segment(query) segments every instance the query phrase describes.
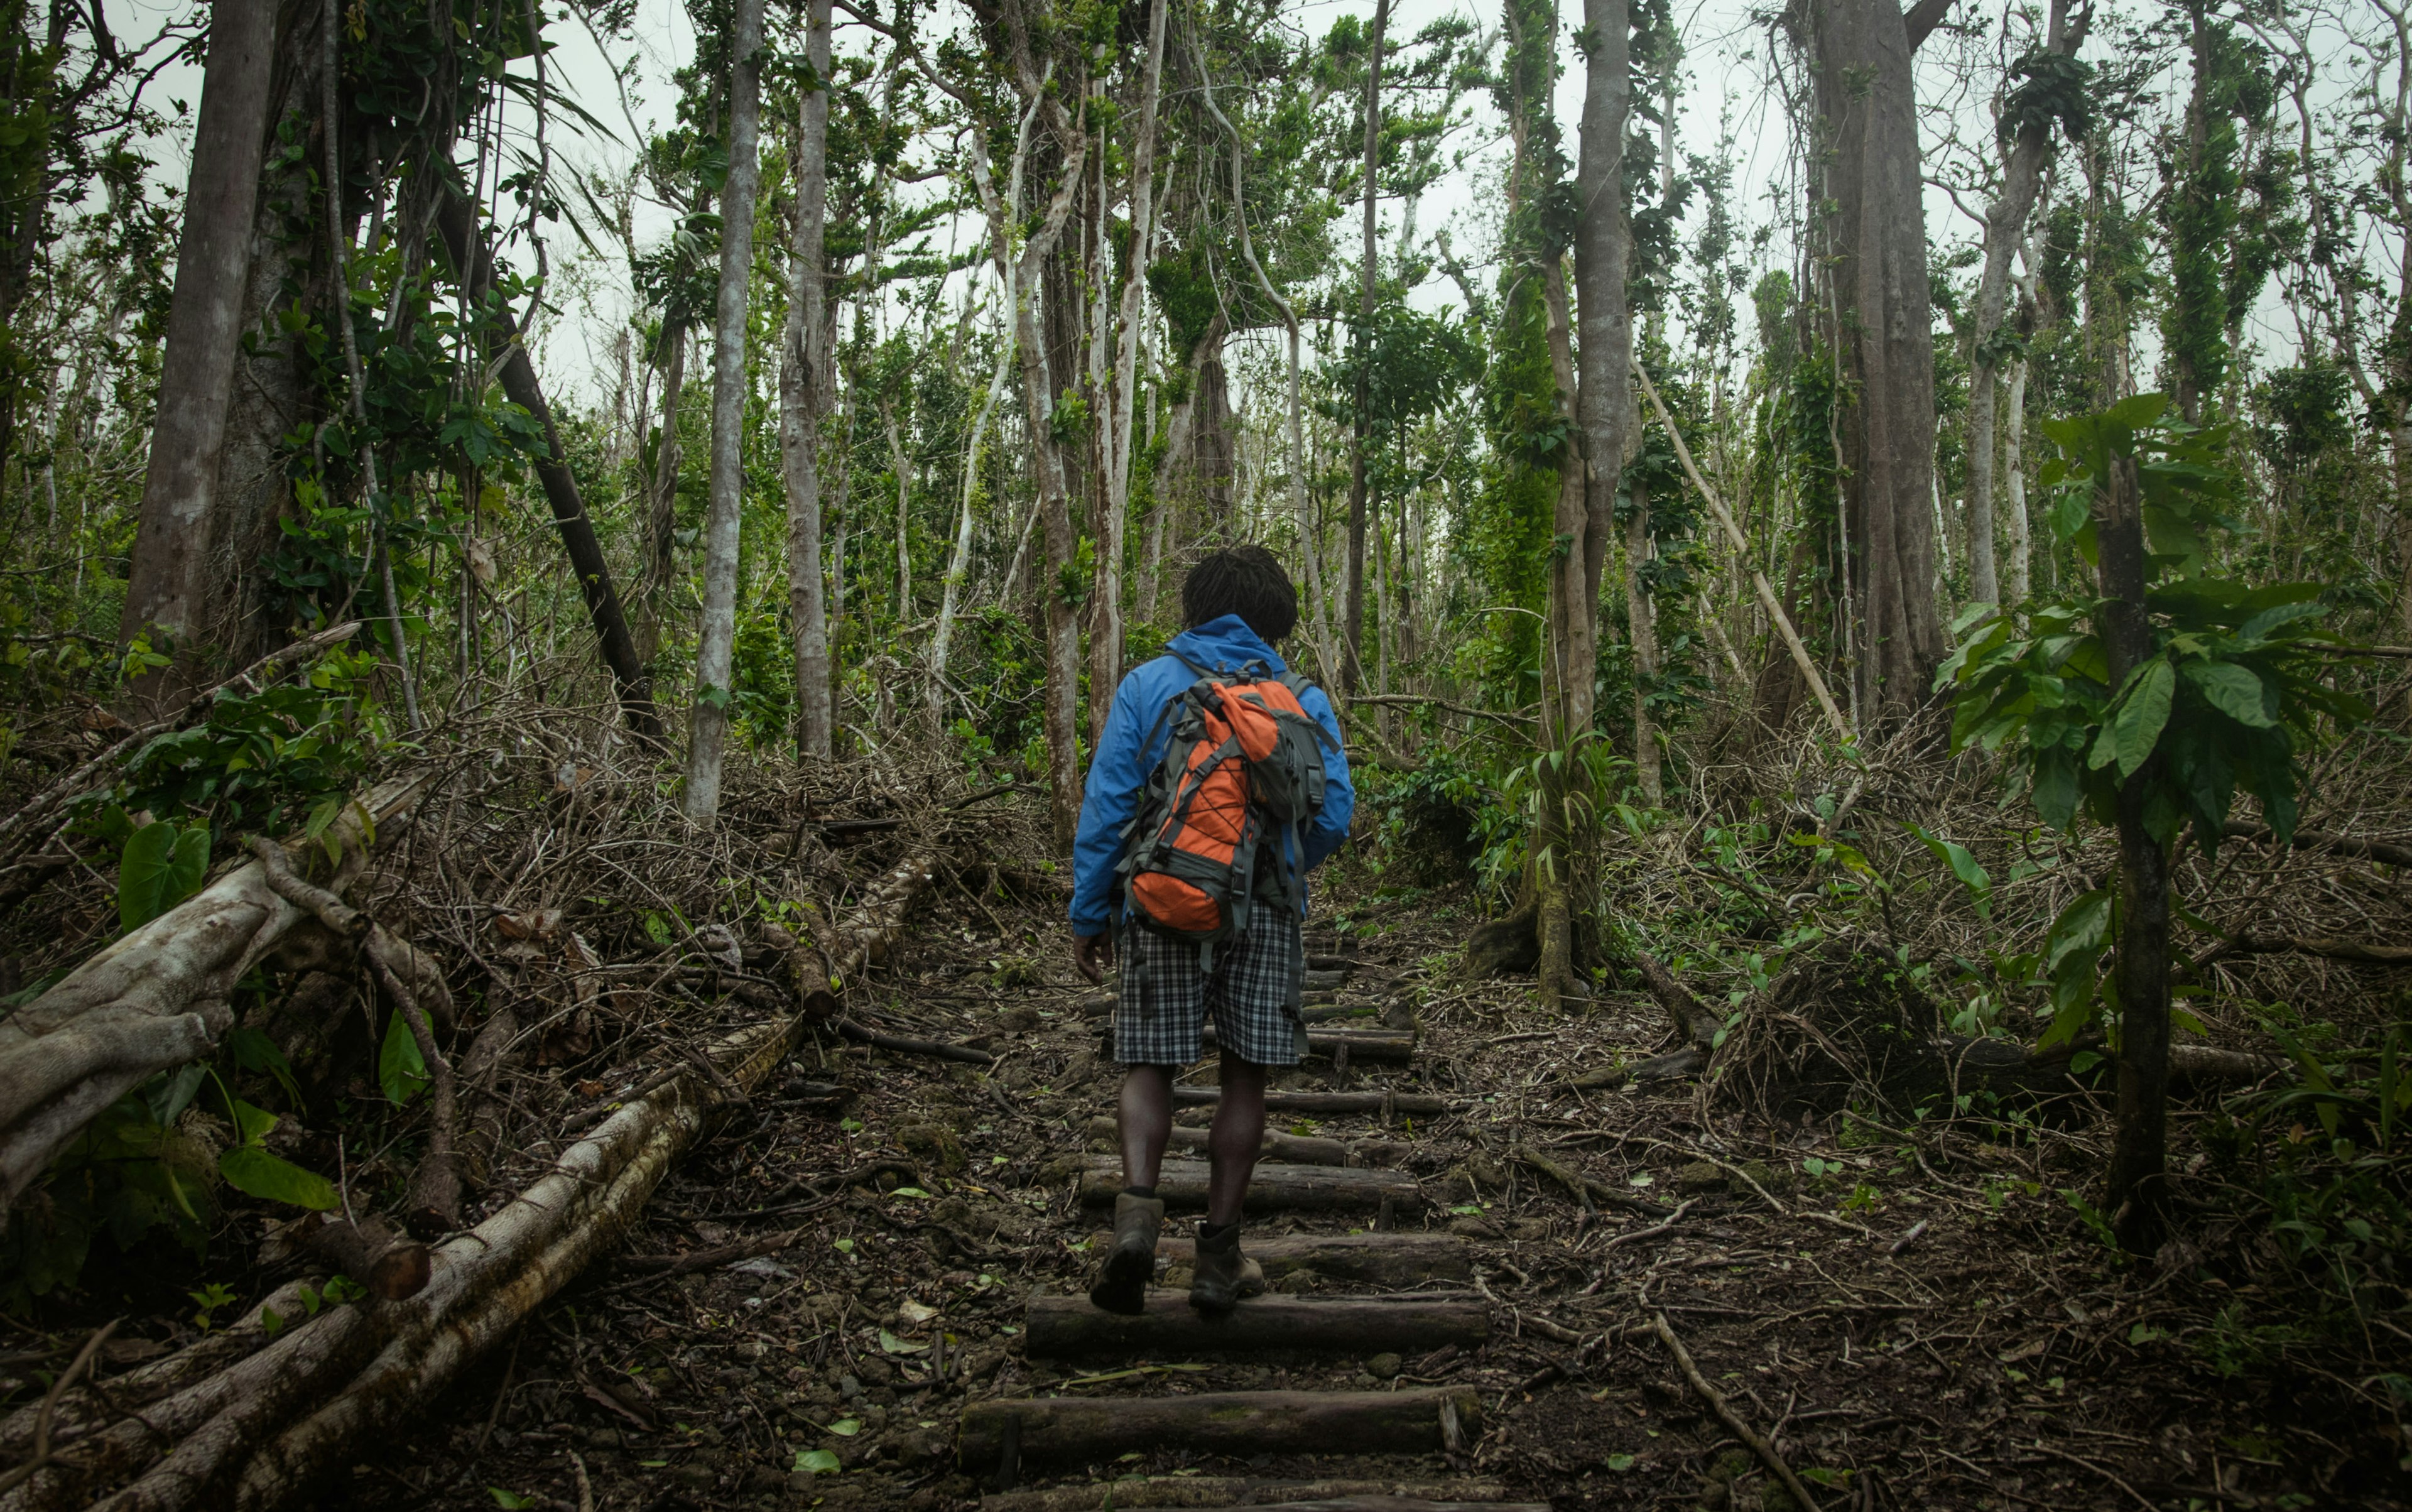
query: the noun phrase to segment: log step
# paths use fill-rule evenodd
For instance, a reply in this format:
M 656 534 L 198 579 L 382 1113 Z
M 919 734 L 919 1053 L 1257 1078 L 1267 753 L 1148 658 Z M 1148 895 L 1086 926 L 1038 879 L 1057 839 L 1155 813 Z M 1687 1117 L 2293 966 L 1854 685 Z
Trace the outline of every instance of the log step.
M 1375 1494 L 1365 1494 L 1302 1501 L 1249 1504 L 1258 1512 L 1550 1512 L 1549 1504 L 1451 1501 Z
M 1205 1355 L 1245 1356 L 1304 1354 L 1365 1358 L 1386 1352 L 1413 1356 L 1449 1345 L 1472 1350 L 1489 1340 L 1489 1306 L 1481 1301 L 1364 1298 L 1318 1299 L 1268 1295 L 1241 1301 L 1229 1314 L 1209 1317 L 1189 1305 L 1185 1293 L 1166 1288 L 1149 1294 L 1144 1313 L 1128 1316 L 1099 1310 L 1084 1297 L 1033 1297 L 1025 1306 L 1026 1348 L 1032 1358 L 1189 1358 Z
M 1361 1114 L 1430 1118 L 1442 1116 L 1448 1111 L 1445 1098 L 1428 1094 L 1382 1092 L 1272 1092 L 1265 1094 L 1267 1111 L 1329 1115 Z M 1191 1107 L 1219 1102 L 1219 1089 L 1212 1086 L 1175 1086 L 1174 1094 L 1177 1106 Z
M 1361 1211 L 1378 1210 L 1387 1199 L 1400 1212 L 1420 1211 L 1425 1202 L 1415 1178 L 1396 1170 L 1343 1167 L 1267 1164 L 1256 1167 L 1243 1205 L 1244 1212 L 1300 1211 Z M 1173 1210 L 1201 1210 L 1206 1203 L 1209 1166 L 1206 1161 L 1179 1159 L 1164 1161 L 1156 1186 L 1158 1196 Z M 1110 1208 L 1122 1188 L 1122 1168 L 1116 1156 L 1089 1156 L 1079 1188 L 1083 1204 Z
M 1007 1465 L 1088 1464 L 1173 1446 L 1191 1453 L 1252 1459 L 1262 1455 L 1429 1453 L 1472 1444 L 1478 1431 L 1479 1398 L 1470 1386 L 1413 1390 L 1356 1392 L 1262 1391 L 1095 1399 L 1066 1397 L 991 1400 L 968 1404 L 960 1418 L 957 1457 L 964 1471 L 976 1475 L 990 1475 Z
M 1243 1239 L 1243 1252 L 1262 1266 L 1270 1282 L 1302 1270 L 1331 1279 L 1375 1286 L 1404 1289 L 1437 1281 L 1467 1282 L 1472 1274 L 1470 1251 L 1464 1239 L 1446 1233 L 1394 1232 L 1345 1235 L 1287 1235 Z M 1156 1255 L 1169 1267 L 1188 1267 L 1195 1263 L 1195 1240 L 1167 1236 L 1159 1240 Z M 1110 1234 L 1100 1236 L 1100 1243 L 1110 1243 Z
M 1547 1512 L 1547 1504 L 1509 1501 L 1512 1492 L 1499 1481 L 1455 1477 L 1420 1481 L 1340 1477 L 1294 1480 L 1192 1475 L 1125 1478 L 1047 1489 L 986 1494 L 980 1501 L 981 1512 L 1137 1512 L 1140 1509 L 1250 1507 L 1261 1512 L 1304 1507 L 1374 1509 L 1377 1512 Z
M 1356 1158 L 1349 1143 L 1332 1138 L 1296 1136 L 1267 1130 L 1259 1148 L 1258 1160 L 1288 1164 L 1337 1166 L 1350 1166 Z M 1168 1150 L 1204 1157 L 1209 1146 L 1206 1129 L 1177 1126 L 1170 1131 Z M 1119 1141 L 1119 1125 L 1114 1118 L 1100 1116 L 1092 1118 L 1085 1130 L 1090 1138 Z

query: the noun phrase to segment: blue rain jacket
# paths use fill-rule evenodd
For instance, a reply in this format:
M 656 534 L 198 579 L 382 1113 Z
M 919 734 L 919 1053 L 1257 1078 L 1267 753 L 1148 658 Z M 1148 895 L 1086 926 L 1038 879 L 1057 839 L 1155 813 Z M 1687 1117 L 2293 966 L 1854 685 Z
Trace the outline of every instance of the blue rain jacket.
M 1168 653 L 1133 669 L 1120 683 L 1087 778 L 1074 850 L 1074 891 L 1068 917 L 1077 934 L 1089 935 L 1107 930 L 1112 918 L 1114 873 L 1124 852 L 1123 831 L 1139 807 L 1147 780 L 1162 760 L 1170 738 L 1170 721 L 1160 721 L 1167 707 L 1198 680 L 1178 656 L 1216 671 L 1237 672 L 1251 660 L 1264 663 L 1277 674 L 1287 670 L 1285 661 L 1237 615 L 1224 615 L 1175 637 Z M 1327 785 L 1324 806 L 1305 833 L 1305 867 L 1313 868 L 1337 850 L 1348 834 L 1355 796 L 1333 707 L 1320 688 L 1310 686 L 1300 702 L 1332 738 L 1324 750 Z

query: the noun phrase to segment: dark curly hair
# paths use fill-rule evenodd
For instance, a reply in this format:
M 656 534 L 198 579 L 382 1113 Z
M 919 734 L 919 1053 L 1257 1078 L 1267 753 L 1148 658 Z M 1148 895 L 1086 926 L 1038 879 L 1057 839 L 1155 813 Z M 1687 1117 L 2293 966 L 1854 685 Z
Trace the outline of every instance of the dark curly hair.
M 1189 571 L 1183 585 L 1182 600 L 1185 627 L 1195 628 L 1225 614 L 1237 614 L 1269 645 L 1276 644 L 1292 633 L 1299 616 L 1297 591 L 1277 559 L 1261 545 L 1245 544 L 1217 550 L 1201 559 Z

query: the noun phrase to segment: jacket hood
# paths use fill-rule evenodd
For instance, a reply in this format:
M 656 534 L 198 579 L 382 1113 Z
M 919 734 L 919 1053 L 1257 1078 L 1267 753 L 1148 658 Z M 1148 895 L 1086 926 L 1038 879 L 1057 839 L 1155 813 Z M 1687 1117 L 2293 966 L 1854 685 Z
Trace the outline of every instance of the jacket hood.
M 1226 614 L 1177 635 L 1166 649 L 1209 668 L 1220 671 L 1235 670 L 1249 661 L 1264 661 L 1276 674 L 1287 671 L 1286 661 L 1237 614 Z

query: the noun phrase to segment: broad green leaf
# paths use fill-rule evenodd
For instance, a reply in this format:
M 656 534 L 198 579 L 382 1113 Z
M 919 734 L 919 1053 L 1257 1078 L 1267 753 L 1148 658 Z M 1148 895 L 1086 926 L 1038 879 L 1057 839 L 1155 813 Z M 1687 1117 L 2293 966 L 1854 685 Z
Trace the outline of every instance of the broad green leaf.
M 2063 745 L 2037 751 L 2034 756 L 2032 798 L 2039 817 L 2054 829 L 2066 831 L 2074 818 L 2080 793 L 2077 754 Z
M 2118 711 L 2111 729 L 2114 736 L 2118 772 L 2123 781 L 2133 774 L 2151 755 L 2168 723 L 2175 686 L 2175 671 L 2167 660 L 2157 658 L 2139 670 Z
M 792 1469 L 813 1475 L 834 1474 L 841 1471 L 842 1463 L 834 1453 L 825 1448 L 798 1451 Z
M 2276 723 L 2268 708 L 2263 681 L 2249 668 L 2232 662 L 2188 661 L 2184 668 L 2184 676 L 2214 709 L 2251 727 L 2269 727 Z
M 836 1436 L 850 1437 L 860 1432 L 862 1425 L 859 1419 L 846 1417 L 827 1425 L 827 1431 Z
M 244 1145 L 258 1145 L 279 1122 L 278 1116 L 238 1098 L 232 1098 L 230 1103 L 235 1123 L 238 1143 Z
M 918 1354 L 927 1352 L 930 1346 L 926 1344 L 910 1343 L 900 1339 L 888 1329 L 883 1328 L 878 1330 L 878 1341 L 883 1351 L 892 1355 Z
M 380 1087 L 389 1101 L 404 1107 L 431 1080 L 427 1067 L 416 1040 L 399 1009 L 390 1016 L 379 1055 L 378 1071 Z
M 160 917 L 197 890 L 206 872 L 209 848 L 208 829 L 202 825 L 183 831 L 172 824 L 160 820 L 133 832 L 126 840 L 119 869 L 118 902 L 122 928 L 130 932 Z
M 224 1152 L 219 1160 L 220 1174 L 230 1185 L 251 1196 L 315 1211 L 330 1211 L 339 1206 L 340 1198 L 328 1180 L 255 1146 L 244 1146 Z
M 1933 834 L 1917 824 L 1906 824 L 1905 828 L 1933 854 L 1949 867 L 1955 878 L 1968 889 L 1975 901 L 1980 917 L 1989 917 L 1992 884 L 1990 875 L 1968 850 L 1955 843 Z

